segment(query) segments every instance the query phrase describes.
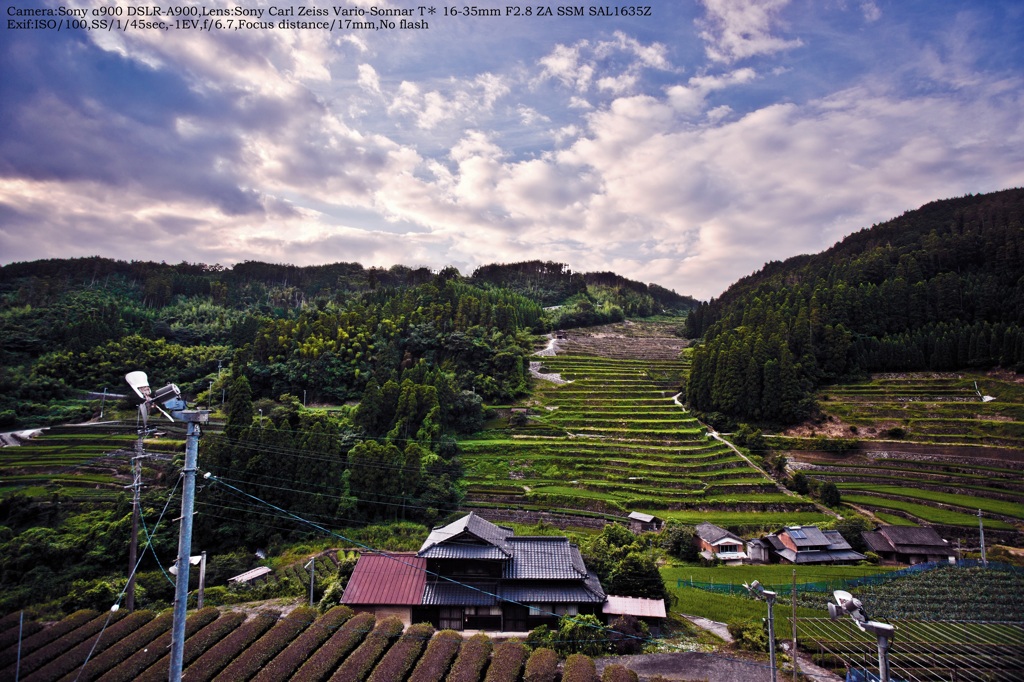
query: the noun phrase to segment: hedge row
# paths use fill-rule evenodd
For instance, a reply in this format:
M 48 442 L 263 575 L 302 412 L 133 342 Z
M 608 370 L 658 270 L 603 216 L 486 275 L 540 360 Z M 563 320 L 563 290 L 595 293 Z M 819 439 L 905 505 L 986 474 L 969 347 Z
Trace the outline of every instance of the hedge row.
M 619 664 L 611 664 L 605 668 L 601 678 L 601 682 L 638 682 L 638 677 L 637 673 Z
M 183 650 L 182 663 L 183 670 L 187 667 L 206 651 L 233 631 L 245 620 L 245 615 L 241 613 L 228 613 L 219 617 L 186 639 Z M 167 679 L 170 665 L 170 655 L 168 649 L 164 655 L 140 675 L 137 682 L 162 682 Z
M 481 678 L 483 671 L 489 660 L 492 648 L 492 641 L 483 633 L 478 633 L 463 642 L 458 655 L 447 678 L 447 682 L 478 682 Z
M 173 611 L 165 611 L 142 627 L 129 635 L 118 641 L 99 655 L 93 656 L 82 670 L 64 678 L 61 682 L 71 682 L 76 679 L 82 682 L 90 682 L 97 679 L 136 652 L 141 650 L 161 634 L 169 631 L 173 621 Z
M 35 620 L 26 620 L 21 624 L 19 624 L 19 614 L 14 614 L 14 623 L 12 628 L 5 622 L 9 617 L 0 622 L 3 626 L 0 635 L 0 651 L 7 651 L 10 647 L 15 653 L 15 659 L 17 655 L 17 643 L 20 637 L 23 642 L 43 629 L 43 625 Z
M 528 650 L 522 643 L 515 641 L 507 641 L 496 647 L 484 682 L 519 682 L 520 674 L 527 657 Z
M 80 610 L 70 615 L 53 625 L 45 628 L 31 636 L 22 639 L 21 654 L 22 659 L 43 646 L 83 625 L 96 617 L 99 613 L 94 610 Z M 13 680 L 14 668 L 18 657 L 17 646 L 13 649 L 0 651 L 0 678 L 9 673 Z M 9 666 L 10 670 L 5 670 Z
M 134 682 L 140 675 L 144 671 L 155 663 L 168 652 L 171 644 L 172 633 L 170 629 L 153 640 L 148 646 L 140 648 L 103 676 L 104 682 Z M 186 640 L 201 629 L 218 618 L 220 612 L 214 607 L 207 607 L 194 613 L 186 619 L 185 630 Z
M 337 666 L 339 661 L 360 644 L 373 626 L 375 621 L 374 615 L 369 613 L 360 613 L 349 620 L 322 646 L 296 672 L 293 679 L 309 682 L 320 682 L 330 676 Z
M 524 682 L 555 682 L 558 678 L 558 667 L 559 659 L 557 654 L 554 650 L 547 648 L 538 648 L 532 653 L 527 661 L 525 671 Z
M 386 650 L 403 633 L 404 625 L 399 617 L 391 616 L 381 620 L 363 642 L 341 665 L 331 678 L 331 682 L 360 682 L 365 679 Z
M 434 627 L 428 623 L 414 624 L 407 629 L 398 642 L 390 648 L 373 671 L 369 678 L 369 682 L 393 682 L 397 680 L 404 680 L 418 659 L 434 633 Z
M 447 673 L 464 639 L 460 633 L 452 630 L 442 630 L 431 640 L 423 656 L 420 660 L 409 679 L 409 682 L 441 682 Z
M 304 632 L 257 674 L 254 678 L 254 682 L 283 682 L 289 679 L 298 667 L 305 661 L 333 634 L 353 615 L 350 608 L 338 605 L 319 618 Z
M 595 663 L 591 658 L 582 654 L 572 654 L 566 659 L 563 670 L 562 682 L 598 682 Z
M 122 612 L 112 613 L 107 612 L 99 615 L 77 628 L 68 632 L 61 637 L 38 649 L 32 654 L 27 657 L 23 656 L 20 662 L 20 674 L 23 678 L 71 650 L 83 641 L 98 633 L 104 627 L 109 615 L 112 621 L 118 621 L 127 614 Z M 13 665 L 10 670 L 10 679 L 13 679 L 15 670 Z M 4 674 L 8 671 L 2 671 L 0 675 L 0 679 L 7 679 Z
M 155 614 L 150 611 L 137 611 L 121 618 L 94 636 L 89 637 L 70 650 L 55 658 L 31 675 L 23 678 L 27 681 L 34 680 L 55 680 L 80 668 L 93 653 L 100 653 L 132 632 L 140 628 L 153 619 Z M 54 645 L 58 644 L 63 640 L 57 640 Z
M 316 619 L 316 610 L 309 607 L 300 607 L 293 610 L 288 616 L 281 620 L 269 631 L 230 664 L 220 673 L 219 677 L 228 680 L 249 680 L 267 663 L 279 653 Z
M 254 642 L 275 624 L 279 617 L 279 612 L 261 612 L 243 623 L 211 648 L 208 649 L 183 671 L 182 679 L 191 682 L 207 682 L 217 677 L 224 668 L 244 650 L 251 646 Z

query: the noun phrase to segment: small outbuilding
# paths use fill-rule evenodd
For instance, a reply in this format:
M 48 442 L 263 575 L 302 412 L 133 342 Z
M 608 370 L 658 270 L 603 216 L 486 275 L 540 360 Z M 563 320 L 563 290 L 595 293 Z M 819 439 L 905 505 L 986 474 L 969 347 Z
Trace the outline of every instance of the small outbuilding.
M 631 512 L 628 516 L 630 530 L 636 534 L 647 532 L 660 532 L 664 524 L 663 520 L 655 516 L 649 514 L 638 512 Z
M 659 634 L 663 623 L 667 615 L 664 599 L 656 599 L 611 595 L 607 595 L 606 600 L 602 607 L 602 613 L 605 617 L 606 622 L 610 623 L 620 616 L 629 615 L 633 616 L 647 624 L 650 632 L 655 635 Z
M 372 613 L 379 619 L 390 616 L 398 616 L 407 627 L 413 623 L 413 609 L 421 606 L 426 580 L 427 561 L 413 553 L 378 553 L 366 552 L 360 556 L 342 596 L 341 603 L 350 607 L 355 611 Z

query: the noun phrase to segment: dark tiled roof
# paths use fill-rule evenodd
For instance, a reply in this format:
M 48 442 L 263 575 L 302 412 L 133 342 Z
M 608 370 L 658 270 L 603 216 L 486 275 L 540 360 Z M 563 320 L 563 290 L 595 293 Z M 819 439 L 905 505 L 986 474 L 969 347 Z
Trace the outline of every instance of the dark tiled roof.
M 702 522 L 695 527 L 696 532 L 700 538 L 710 543 L 713 543 L 726 538 L 733 539 L 741 543 L 743 542 L 739 537 L 725 529 L 717 526 L 708 522 Z
M 511 557 L 511 548 L 507 540 L 515 534 L 511 529 L 493 524 L 471 513 L 446 526 L 434 528 L 419 550 L 418 555 L 427 558 L 462 559 L 505 559 Z
M 595 593 L 587 584 L 577 581 L 571 582 L 567 581 L 561 584 L 549 581 L 518 581 L 513 583 L 504 583 L 499 589 L 499 594 L 502 599 L 519 603 L 535 603 L 539 602 L 562 603 L 603 603 L 605 596 L 603 591 Z
M 426 577 L 426 560 L 411 554 L 401 554 L 395 553 L 385 554 L 365 553 L 360 556 L 344 592 L 341 603 L 353 605 L 370 604 L 395 605 L 417 605 L 421 603 Z
M 513 553 L 512 560 L 505 564 L 503 574 L 505 579 L 579 579 L 586 576 L 586 570 L 578 548 L 570 544 L 566 537 L 513 537 L 508 539 Z
M 497 585 L 493 583 L 455 583 L 437 579 L 426 584 L 422 594 L 422 604 L 426 606 L 442 606 L 446 605 L 457 606 L 489 606 L 497 604 Z
M 831 544 L 824 534 L 815 526 L 801 526 L 799 527 L 789 527 L 779 531 L 779 535 L 784 533 L 788 535 L 793 542 L 798 548 L 803 547 L 825 547 Z
M 899 545 L 931 546 L 942 551 L 948 551 L 948 545 L 934 529 L 929 527 L 893 526 L 881 526 L 876 530 L 883 535 L 900 551 L 906 551 L 901 549 Z
M 865 559 L 864 555 L 852 550 L 829 551 L 815 550 L 804 550 L 797 552 L 787 548 L 777 552 L 780 556 L 793 563 L 798 564 L 821 563 L 831 563 L 839 561 L 859 561 Z
M 884 535 L 878 532 L 868 531 L 861 532 L 861 534 L 869 550 L 878 553 L 887 553 L 894 552 L 895 549 Z
M 835 551 L 852 550 L 851 546 L 839 532 L 834 530 L 828 530 L 821 533 L 830 541 L 827 550 L 831 552 Z

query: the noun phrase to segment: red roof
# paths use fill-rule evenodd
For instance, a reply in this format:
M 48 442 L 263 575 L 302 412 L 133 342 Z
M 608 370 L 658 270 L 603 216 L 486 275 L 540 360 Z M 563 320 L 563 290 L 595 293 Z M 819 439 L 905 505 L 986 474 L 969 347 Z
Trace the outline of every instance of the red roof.
M 341 604 L 354 605 L 418 605 L 422 603 L 424 589 L 426 581 L 426 559 L 417 557 L 414 553 L 391 553 L 385 554 L 365 553 L 360 556 L 341 600 Z

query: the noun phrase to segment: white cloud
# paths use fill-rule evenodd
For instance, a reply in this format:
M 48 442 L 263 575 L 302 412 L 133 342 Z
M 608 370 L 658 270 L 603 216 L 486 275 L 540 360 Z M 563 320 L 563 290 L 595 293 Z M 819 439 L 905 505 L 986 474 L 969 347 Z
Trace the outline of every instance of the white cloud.
M 803 44 L 799 39 L 786 40 L 772 35 L 772 29 L 778 22 L 778 14 L 788 4 L 790 0 L 702 0 L 708 15 L 697 23 L 702 29 L 700 36 L 706 43 L 706 54 L 712 61 L 729 63 L 762 54 L 770 54 L 799 47 Z

